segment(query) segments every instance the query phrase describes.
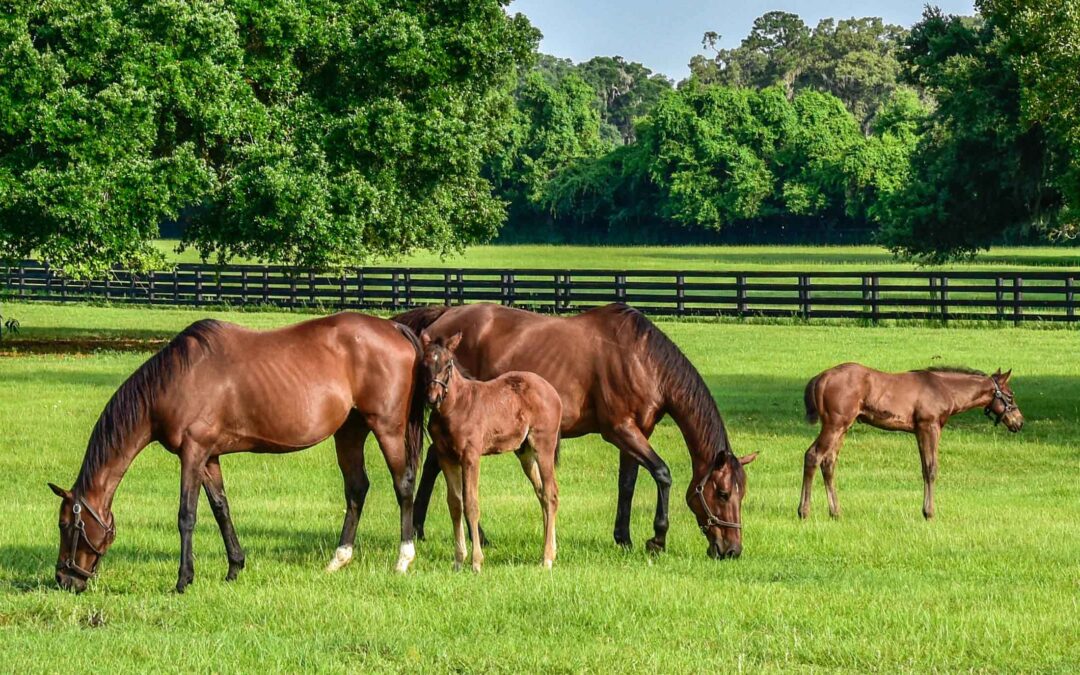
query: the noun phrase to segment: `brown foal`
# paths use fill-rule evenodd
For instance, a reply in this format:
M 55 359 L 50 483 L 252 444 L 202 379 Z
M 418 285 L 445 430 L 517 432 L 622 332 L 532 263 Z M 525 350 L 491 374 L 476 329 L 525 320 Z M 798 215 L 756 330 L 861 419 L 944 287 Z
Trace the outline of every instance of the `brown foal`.
M 234 579 L 246 561 L 230 517 L 219 461 L 221 455 L 238 452 L 284 453 L 311 447 L 333 434 L 345 485 L 346 511 L 338 548 L 331 569 L 348 562 L 369 484 L 364 462 L 364 440 L 374 432 L 390 470 L 401 513 L 401 545 L 397 569 L 405 573 L 414 557 L 412 530 L 413 482 L 422 446 L 424 405 L 419 384 L 420 343 L 411 331 L 384 319 L 352 313 L 343 313 L 271 331 L 256 331 L 210 319 L 189 326 L 124 382 L 108 403 L 93 429 L 78 479 L 71 491 L 49 484 L 62 501 L 60 509 L 60 548 L 55 579 L 61 587 L 81 592 L 116 534 L 111 508 L 115 491 L 134 458 L 154 440 L 180 458 L 180 501 L 178 524 L 181 541 L 177 591 L 182 592 L 195 576 L 192 540 L 200 489 L 204 489 L 222 534 L 229 562 L 228 580 Z
M 427 332 L 420 334 L 423 347 L 423 368 L 427 378 L 428 401 L 433 408 L 428 427 L 447 486 L 447 500 L 455 533 L 455 569 L 459 569 L 465 560 L 466 544 L 462 515 L 463 500 L 472 543 L 472 569 L 479 573 L 484 560 L 479 530 L 479 460 L 481 456 L 515 451 L 526 475 L 532 483 L 543 512 L 544 526 L 543 567 L 551 569 L 556 555 L 555 519 L 558 507 L 558 489 L 555 473 L 558 452 L 562 405 L 559 394 L 551 384 L 535 373 L 512 371 L 484 383 L 467 377 L 455 365 L 454 353 L 463 334 L 457 333 L 447 339 L 432 339 Z
M 827 493 L 830 513 L 834 518 L 840 515 L 835 483 L 836 461 L 846 433 L 856 420 L 881 429 L 914 433 L 918 439 L 924 482 L 923 516 L 928 519 L 934 517 L 934 484 L 937 474 L 939 441 L 942 428 L 951 416 L 982 406 L 987 416 L 996 415 L 996 423 L 1004 422 L 1010 432 L 1018 432 L 1025 423 L 1008 383 L 1011 373 L 998 371 L 992 375 L 965 368 L 933 368 L 900 373 L 885 373 L 854 363 L 845 363 L 826 370 L 809 381 L 804 393 L 807 423 L 821 422 L 821 431 L 805 454 L 802 492 L 798 513 L 802 519 L 809 515 L 812 480 L 820 465 Z

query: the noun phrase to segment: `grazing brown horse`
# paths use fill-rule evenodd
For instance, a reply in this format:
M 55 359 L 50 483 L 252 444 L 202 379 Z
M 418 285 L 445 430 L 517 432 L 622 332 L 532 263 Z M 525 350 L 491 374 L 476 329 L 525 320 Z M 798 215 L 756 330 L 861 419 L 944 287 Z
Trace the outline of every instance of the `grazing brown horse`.
M 831 516 L 838 517 L 841 511 L 836 497 L 835 472 L 837 458 L 846 433 L 856 420 L 881 429 L 914 433 L 918 442 L 924 480 L 923 515 L 928 519 L 934 516 L 934 483 L 937 473 L 939 440 L 942 429 L 950 417 L 981 406 L 987 416 L 994 415 L 997 423 L 1004 422 L 1009 431 L 1018 432 L 1025 422 L 1008 384 L 1011 370 L 1003 374 L 999 370 L 992 375 L 966 368 L 933 368 L 900 373 L 885 373 L 854 363 L 845 363 L 826 370 L 809 381 L 804 393 L 807 423 L 821 422 L 821 431 L 805 454 L 802 492 L 798 513 L 801 518 L 807 518 L 810 508 L 811 487 L 816 469 L 820 466 L 826 488 Z
M 179 523 L 181 546 L 177 591 L 182 592 L 194 577 L 192 539 L 200 486 L 205 490 L 224 539 L 229 563 L 228 581 L 235 578 L 246 562 L 230 518 L 219 462 L 220 455 L 238 452 L 291 452 L 313 446 L 333 434 L 344 480 L 347 509 L 334 564 L 348 561 L 369 483 L 364 465 L 363 446 L 369 431 L 375 434 L 392 474 L 401 514 L 401 549 L 397 568 L 404 573 L 415 555 L 412 540 L 413 481 L 422 446 L 423 390 L 417 383 L 421 359 L 419 339 L 405 328 L 380 318 L 343 313 L 264 333 L 209 319 L 192 324 L 131 375 L 111 398 L 94 427 L 77 481 L 71 491 L 49 485 L 63 499 L 60 510 L 60 549 L 55 579 L 65 589 L 83 590 L 116 534 L 110 506 L 116 489 L 133 459 L 154 440 L 181 459 Z
M 542 565 L 551 569 L 556 555 L 555 519 L 558 507 L 558 489 L 555 474 L 558 453 L 562 406 L 559 394 L 550 383 L 534 373 L 513 371 L 486 382 L 473 380 L 455 366 L 454 352 L 460 343 L 463 334 L 457 333 L 445 340 L 438 338 L 433 340 L 427 332 L 421 334 L 429 404 L 434 408 L 428 427 L 447 486 L 447 499 L 455 533 L 455 569 L 460 569 L 465 557 L 466 542 L 462 518 L 463 501 L 472 543 L 472 569 L 479 573 L 484 559 L 479 532 L 479 461 L 481 456 L 515 451 L 541 505 L 545 530 Z
M 734 455 L 714 399 L 699 373 L 670 339 L 637 310 L 617 303 L 569 317 L 547 316 L 498 305 L 478 304 L 455 307 L 430 307 L 410 311 L 394 318 L 419 332 L 425 328 L 433 338 L 447 338 L 461 331 L 466 336 L 456 351 L 456 361 L 478 379 L 488 380 L 510 371 L 535 372 L 554 386 L 563 400 L 562 439 L 597 433 L 620 450 L 619 495 L 614 534 L 616 543 L 630 547 L 630 509 L 639 466 L 644 466 L 657 484 L 657 504 L 654 522 L 655 535 L 646 545 L 652 551 L 664 550 L 668 525 L 671 476 L 668 467 L 648 442 L 651 434 L 664 415 L 670 415 L 679 427 L 691 456 L 693 473 L 685 498 L 709 544 L 707 553 L 713 558 L 736 557 L 741 553 L 741 503 L 746 491 L 745 465 L 754 459 L 757 453 L 739 458 Z M 420 536 L 428 502 L 439 470 L 437 458 L 429 451 L 416 499 L 415 524 Z

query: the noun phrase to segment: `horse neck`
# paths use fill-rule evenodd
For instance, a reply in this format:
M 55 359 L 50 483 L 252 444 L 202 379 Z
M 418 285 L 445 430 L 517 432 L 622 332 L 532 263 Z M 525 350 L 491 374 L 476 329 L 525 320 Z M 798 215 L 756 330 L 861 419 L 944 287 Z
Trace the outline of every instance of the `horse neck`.
M 127 470 L 136 457 L 151 442 L 151 433 L 149 421 L 144 419 L 126 434 L 123 443 L 118 446 L 97 449 L 93 447 L 88 448 L 84 462 L 73 491 L 84 499 L 103 516 L 110 513 L 114 494 Z M 98 462 L 90 461 L 90 453 L 103 453 L 105 458 Z
M 684 390 L 668 393 L 666 397 L 666 409 L 682 433 L 692 460 L 695 480 L 699 478 L 709 471 L 718 453 L 730 448 L 722 419 L 714 401 L 706 388 L 705 395 L 694 396 Z M 701 387 L 706 387 L 702 381 Z
M 466 407 L 471 399 L 476 383 L 461 375 L 455 361 L 455 366 L 451 370 L 447 383 L 445 395 L 439 409 L 440 415 L 450 416 L 459 408 Z
M 953 414 L 961 413 L 979 407 L 984 407 L 992 401 L 994 393 L 993 383 L 989 376 L 970 374 L 958 376 L 951 384 L 950 390 L 953 397 Z

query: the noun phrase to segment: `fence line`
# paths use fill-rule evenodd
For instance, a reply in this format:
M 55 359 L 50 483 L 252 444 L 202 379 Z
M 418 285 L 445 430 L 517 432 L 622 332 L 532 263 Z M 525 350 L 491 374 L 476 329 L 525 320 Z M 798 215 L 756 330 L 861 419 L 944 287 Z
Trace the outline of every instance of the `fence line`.
M 183 264 L 174 269 L 138 275 L 120 269 L 100 280 L 74 281 L 38 261 L 26 260 L 3 268 L 2 286 L 10 298 L 61 302 L 99 298 L 132 303 L 198 306 L 259 304 L 283 307 L 324 306 L 333 308 L 398 310 L 429 304 L 455 305 L 476 302 L 492 302 L 549 313 L 573 313 L 612 302 L 626 302 L 650 314 L 682 316 L 790 317 L 815 318 L 974 320 L 1077 322 L 1076 271 L 987 272 L 983 271 L 930 272 L 918 271 L 693 271 L 364 267 L 333 274 L 269 265 L 218 266 Z

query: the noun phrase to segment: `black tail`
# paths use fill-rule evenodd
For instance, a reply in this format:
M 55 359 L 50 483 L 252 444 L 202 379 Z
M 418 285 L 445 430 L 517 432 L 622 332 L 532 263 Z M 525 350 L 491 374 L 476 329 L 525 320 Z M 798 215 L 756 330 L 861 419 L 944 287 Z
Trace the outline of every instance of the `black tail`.
M 413 345 L 417 354 L 416 366 L 413 374 L 414 382 L 414 389 L 409 411 L 405 442 L 408 455 L 409 466 L 415 477 L 424 445 L 424 427 L 426 407 L 425 393 L 421 373 L 423 351 L 419 338 L 407 325 L 399 324 L 397 328 Z
M 819 420 L 819 413 L 816 406 L 815 399 L 815 392 L 817 383 L 820 376 L 816 376 L 808 382 L 804 391 L 804 404 L 806 412 L 806 422 L 809 424 L 816 424 Z
M 433 323 L 445 312 L 451 308 L 447 306 L 428 306 L 413 309 L 397 315 L 390 319 L 399 324 L 406 326 L 418 335 L 422 331 Z

